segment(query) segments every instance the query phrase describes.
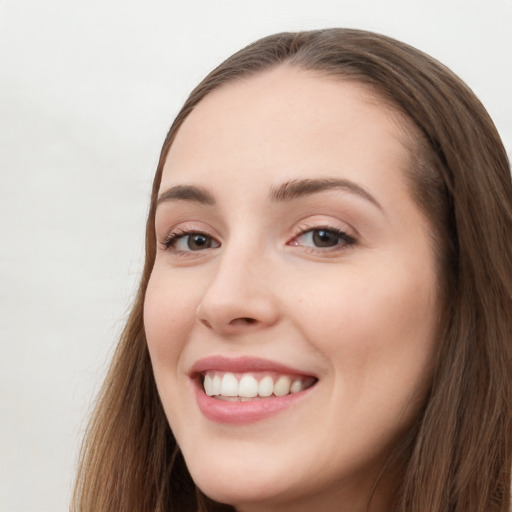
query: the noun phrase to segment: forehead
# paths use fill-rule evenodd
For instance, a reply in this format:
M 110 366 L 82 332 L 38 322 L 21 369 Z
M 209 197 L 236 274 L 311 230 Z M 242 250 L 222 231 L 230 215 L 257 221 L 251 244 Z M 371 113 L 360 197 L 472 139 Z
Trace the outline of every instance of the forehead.
M 342 171 L 359 169 L 364 180 L 364 168 L 383 169 L 389 162 L 389 167 L 402 169 L 408 160 L 404 131 L 397 120 L 401 117 L 366 86 L 283 65 L 274 69 L 223 85 L 206 96 L 186 119 L 175 137 L 165 165 L 162 184 L 194 180 L 209 181 L 215 176 L 220 178 L 224 169 L 238 169 L 240 177 L 264 176 L 270 179 L 280 173 L 284 179 L 292 179 L 315 172 L 330 173 L 335 168 Z

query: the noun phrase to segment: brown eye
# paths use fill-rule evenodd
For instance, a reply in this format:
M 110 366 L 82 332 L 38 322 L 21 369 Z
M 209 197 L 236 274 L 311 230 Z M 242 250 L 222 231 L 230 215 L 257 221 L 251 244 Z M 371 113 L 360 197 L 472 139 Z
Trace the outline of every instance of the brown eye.
M 355 244 L 356 240 L 345 232 L 334 228 L 318 228 L 305 230 L 291 242 L 291 245 L 309 248 L 313 250 L 343 249 Z
M 206 235 L 200 234 L 191 234 L 184 237 L 187 242 L 187 246 L 191 251 L 195 251 L 210 248 L 212 247 L 212 238 Z
M 193 232 L 177 232 L 171 234 L 164 243 L 166 249 L 177 253 L 196 252 L 212 248 L 216 248 L 220 246 L 220 243 L 216 241 L 213 237 L 203 233 Z
M 312 230 L 312 240 L 313 244 L 317 247 L 333 247 L 337 245 L 340 241 L 340 236 L 338 232 L 322 229 L 317 230 Z

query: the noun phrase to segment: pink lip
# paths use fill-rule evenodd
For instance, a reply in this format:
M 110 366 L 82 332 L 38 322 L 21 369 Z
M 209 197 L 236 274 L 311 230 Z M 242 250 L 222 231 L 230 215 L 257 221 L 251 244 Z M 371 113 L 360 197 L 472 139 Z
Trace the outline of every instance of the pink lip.
M 252 372 L 271 372 L 280 373 L 288 375 L 298 375 L 315 376 L 296 369 L 265 359 L 250 357 L 228 358 L 221 356 L 212 356 L 199 360 L 194 364 L 189 373 L 192 377 L 207 371 L 220 371 L 237 373 Z
M 308 375 L 303 372 L 268 360 L 250 357 L 230 358 L 219 356 L 213 356 L 196 361 L 189 374 L 194 383 L 196 400 L 200 410 L 205 417 L 215 422 L 227 424 L 237 424 L 241 425 L 263 420 L 293 406 L 302 400 L 314 386 L 299 392 L 280 397 L 265 398 L 244 402 L 220 400 L 206 395 L 201 384 L 200 375 L 208 371 L 219 371 L 236 373 L 253 372 L 272 372 L 290 375 Z

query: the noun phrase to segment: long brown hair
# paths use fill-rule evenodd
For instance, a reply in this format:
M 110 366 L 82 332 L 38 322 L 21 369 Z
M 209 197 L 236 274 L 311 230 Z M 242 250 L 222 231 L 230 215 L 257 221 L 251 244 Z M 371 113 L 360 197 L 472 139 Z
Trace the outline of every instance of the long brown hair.
M 143 307 L 146 288 L 155 258 L 155 204 L 166 155 L 184 119 L 208 93 L 228 82 L 262 72 L 283 63 L 363 84 L 408 120 L 402 130 L 410 132 L 411 167 L 408 174 L 413 195 L 431 223 L 438 260 L 438 281 L 444 312 L 439 331 L 437 362 L 428 397 L 409 436 L 397 450 L 406 455 L 396 491 L 396 512 L 510 512 L 512 449 L 512 190 L 509 162 L 498 134 L 488 114 L 470 89 L 443 65 L 410 46 L 379 34 L 347 29 L 332 29 L 278 34 L 260 40 L 233 55 L 212 72 L 193 91 L 173 123 L 164 143 L 154 181 L 146 234 L 146 258 L 139 290 L 84 440 L 72 510 L 83 512 L 148 512 L 233 510 L 209 500 L 194 487 L 164 414 L 155 385 L 144 332 Z

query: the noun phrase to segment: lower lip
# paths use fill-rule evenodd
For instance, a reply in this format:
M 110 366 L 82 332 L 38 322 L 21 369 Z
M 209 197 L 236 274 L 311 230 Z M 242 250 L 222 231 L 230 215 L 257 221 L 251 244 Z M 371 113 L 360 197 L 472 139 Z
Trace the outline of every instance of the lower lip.
M 205 417 L 215 422 L 229 424 L 246 424 L 263 420 L 295 405 L 313 388 L 311 387 L 303 391 L 279 397 L 265 398 L 243 402 L 235 401 L 228 401 L 214 398 L 207 395 L 199 384 L 196 388 L 196 399 L 200 410 Z

